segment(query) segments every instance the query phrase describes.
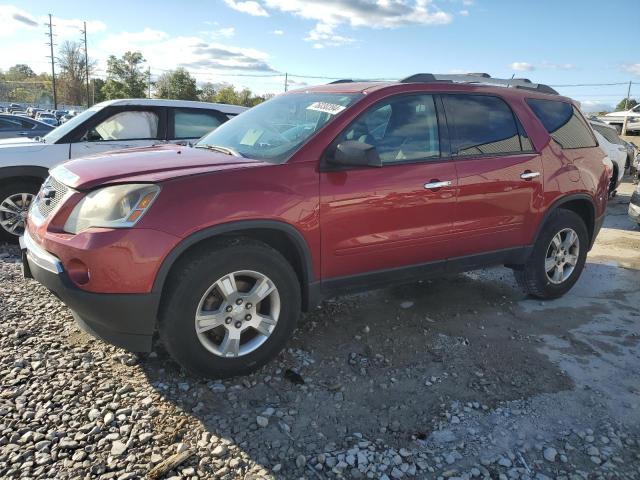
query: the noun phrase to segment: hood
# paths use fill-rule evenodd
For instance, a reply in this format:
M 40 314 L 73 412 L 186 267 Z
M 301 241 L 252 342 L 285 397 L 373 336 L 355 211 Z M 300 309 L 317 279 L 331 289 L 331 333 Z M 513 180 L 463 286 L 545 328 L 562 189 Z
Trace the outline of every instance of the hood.
M 58 180 L 75 189 L 89 189 L 99 185 L 119 183 L 146 182 L 159 182 L 189 175 L 234 169 L 270 165 L 265 162 L 246 158 L 227 155 L 208 150 L 174 145 L 163 145 L 148 147 L 134 148 L 101 154 L 70 161 L 54 169 L 52 173 Z

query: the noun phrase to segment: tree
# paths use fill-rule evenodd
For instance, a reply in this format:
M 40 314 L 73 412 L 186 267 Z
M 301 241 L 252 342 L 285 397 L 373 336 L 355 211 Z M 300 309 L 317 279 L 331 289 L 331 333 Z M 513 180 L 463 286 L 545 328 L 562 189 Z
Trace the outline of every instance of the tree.
M 84 52 L 80 43 L 76 42 L 65 41 L 60 48 L 57 60 L 61 72 L 58 76 L 59 94 L 60 103 L 64 103 L 72 105 L 79 105 L 86 104 L 86 71 L 87 71 Z M 90 76 L 95 68 L 96 62 L 89 61 L 88 69 Z
M 236 91 L 234 87 L 231 85 L 226 84 L 220 85 L 218 91 L 214 90 L 214 86 L 210 84 L 205 84 L 208 90 L 206 101 L 204 95 L 204 87 L 200 95 L 201 100 L 205 101 L 252 107 L 266 100 L 265 96 L 255 96 L 247 87 L 240 91 Z
M 100 103 L 106 99 L 103 93 L 103 88 L 105 84 L 105 80 L 98 78 L 92 78 L 90 86 L 91 104 Z
M 206 82 L 208 83 L 203 84 L 201 88 L 198 93 L 198 97 L 200 101 L 208 102 L 212 102 L 212 103 L 216 102 L 217 86 L 210 82 Z
M 128 51 L 121 58 L 117 58 L 112 54 L 107 61 L 107 79 L 102 91 L 105 99 L 130 98 L 146 98 L 147 80 L 146 72 L 143 72 L 142 66 L 145 60 L 140 52 L 132 52 Z
M 12 80 L 17 81 L 35 77 L 36 75 L 32 69 L 28 65 L 24 64 L 17 64 L 11 67 L 10 67 L 6 74 L 7 80 Z
M 176 70 L 170 71 L 162 74 L 157 80 L 155 84 L 155 96 L 159 98 L 185 100 L 198 100 L 198 91 L 196 85 L 196 79 L 191 76 L 184 68 L 177 68 Z
M 624 99 L 619 102 L 615 109 L 617 111 L 621 111 L 631 109 L 638 105 L 638 102 L 634 99 L 630 98 L 627 104 L 626 98 Z M 625 106 L 626 103 L 626 108 Z

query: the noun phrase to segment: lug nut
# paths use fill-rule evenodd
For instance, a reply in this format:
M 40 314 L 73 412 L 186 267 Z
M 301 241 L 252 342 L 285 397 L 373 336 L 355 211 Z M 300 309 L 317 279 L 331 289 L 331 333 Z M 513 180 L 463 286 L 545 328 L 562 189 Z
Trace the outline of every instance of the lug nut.
M 240 328 L 242 325 L 243 324 L 239 321 L 238 320 L 235 324 L 236 329 L 237 328 Z
M 226 325 L 227 324 L 230 324 L 232 322 L 232 318 L 231 317 L 227 317 L 225 320 Z
M 246 306 L 247 309 L 250 309 L 254 306 L 250 303 L 247 303 Z
M 248 313 L 245 317 L 246 322 L 247 321 L 250 321 L 252 318 L 253 317 L 249 314 Z
M 230 304 L 229 306 L 228 306 L 225 308 L 226 312 L 231 312 L 233 308 Z
M 236 302 L 237 305 L 241 305 L 243 303 L 242 299 L 237 299 Z

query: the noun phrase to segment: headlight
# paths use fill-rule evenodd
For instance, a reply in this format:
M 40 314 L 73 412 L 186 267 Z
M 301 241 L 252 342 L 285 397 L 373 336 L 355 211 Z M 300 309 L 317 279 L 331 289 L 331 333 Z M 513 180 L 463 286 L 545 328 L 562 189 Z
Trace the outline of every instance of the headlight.
M 106 187 L 92 192 L 85 196 L 75 207 L 65 223 L 64 230 L 70 233 L 78 233 L 91 227 L 120 228 L 129 228 L 137 223 L 158 195 L 160 187 L 156 185 L 144 184 L 129 184 Z

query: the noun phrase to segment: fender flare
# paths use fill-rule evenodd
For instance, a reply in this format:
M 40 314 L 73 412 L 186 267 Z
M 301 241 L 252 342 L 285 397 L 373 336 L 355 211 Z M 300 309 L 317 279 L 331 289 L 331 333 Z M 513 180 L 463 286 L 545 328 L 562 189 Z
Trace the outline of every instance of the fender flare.
M 549 208 L 547 209 L 537 227 L 532 244 L 536 243 L 541 232 L 549 217 L 559 208 L 566 203 L 577 200 L 586 200 L 590 206 L 591 222 L 591 226 L 587 224 L 587 228 L 590 229 L 589 234 L 591 236 L 590 243 L 593 243 L 594 230 L 595 226 L 596 218 L 595 214 L 596 210 L 596 206 L 592 197 L 585 193 L 575 193 L 560 198 L 553 202 Z
M 46 167 L 36 166 L 12 166 L 8 167 L 0 167 L 0 181 L 16 177 L 33 177 L 40 178 L 44 182 L 49 175 L 49 171 Z
M 170 271 L 179 257 L 192 246 L 204 240 L 210 239 L 225 234 L 247 230 L 274 230 L 285 234 L 295 246 L 301 262 L 303 277 L 303 290 L 308 288 L 314 281 L 313 266 L 309 246 L 300 232 L 290 224 L 276 220 L 241 220 L 212 226 L 196 232 L 181 240 L 165 257 L 156 275 L 152 289 L 152 293 L 161 293 L 163 289 Z

